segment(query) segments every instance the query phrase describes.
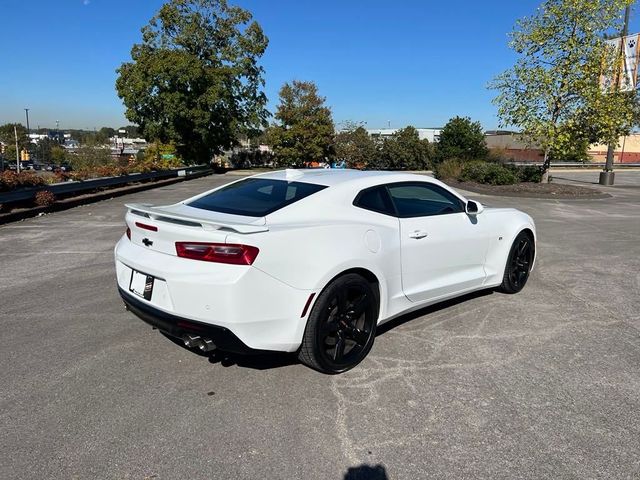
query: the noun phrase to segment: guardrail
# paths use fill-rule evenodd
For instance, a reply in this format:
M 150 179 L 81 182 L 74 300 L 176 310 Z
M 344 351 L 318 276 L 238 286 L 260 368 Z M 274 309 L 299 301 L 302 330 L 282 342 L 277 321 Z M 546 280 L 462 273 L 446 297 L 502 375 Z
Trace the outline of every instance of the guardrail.
M 576 162 L 551 162 L 550 168 L 598 168 L 605 167 L 605 162 L 590 162 L 586 163 Z M 511 161 L 505 163 L 518 166 L 542 166 L 543 162 L 512 161 Z M 613 169 L 623 169 L 629 167 L 640 167 L 640 163 L 613 163 Z
M 137 173 L 115 177 L 105 177 L 92 179 L 81 181 L 72 181 L 27 188 L 18 189 L 7 192 L 0 193 L 0 204 L 8 204 L 23 201 L 32 200 L 39 191 L 46 190 L 50 191 L 57 196 L 64 196 L 72 194 L 77 194 L 101 188 L 122 186 L 131 183 L 153 180 L 159 180 L 185 176 L 187 177 L 200 174 L 211 172 L 211 168 L 207 165 L 199 165 L 201 166 L 187 167 L 165 171 L 160 171 L 144 173 Z

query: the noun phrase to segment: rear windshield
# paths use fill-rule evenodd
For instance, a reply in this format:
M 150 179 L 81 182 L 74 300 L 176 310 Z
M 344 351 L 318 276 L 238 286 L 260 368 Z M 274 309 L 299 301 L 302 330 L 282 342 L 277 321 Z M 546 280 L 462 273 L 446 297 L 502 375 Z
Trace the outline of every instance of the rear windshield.
M 187 205 L 193 207 L 218 212 L 245 216 L 262 217 L 326 188 L 326 186 L 299 182 L 288 182 L 283 180 L 263 179 L 252 178 L 234 183 L 193 201 Z

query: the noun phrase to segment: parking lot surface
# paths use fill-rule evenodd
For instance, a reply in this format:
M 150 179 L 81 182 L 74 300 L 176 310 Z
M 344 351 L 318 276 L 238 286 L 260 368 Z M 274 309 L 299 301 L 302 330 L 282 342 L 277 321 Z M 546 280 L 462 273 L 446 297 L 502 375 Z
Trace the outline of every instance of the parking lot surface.
M 534 216 L 539 236 L 537 265 L 525 290 L 515 296 L 490 291 L 414 313 L 382 329 L 368 358 L 354 370 L 339 376 L 324 376 L 297 363 L 291 355 L 207 359 L 177 345 L 124 310 L 116 289 L 112 249 L 124 230 L 124 202 L 170 203 L 238 177 L 213 176 L 138 193 L 0 227 L 0 359 L 0 479 L 98 478 L 103 479 L 272 479 L 563 478 L 640 478 L 640 172 L 619 172 L 619 187 L 604 188 L 613 197 L 599 200 L 545 200 L 469 195 L 492 206 L 515 206 Z M 572 181 L 597 182 L 597 173 L 571 174 Z

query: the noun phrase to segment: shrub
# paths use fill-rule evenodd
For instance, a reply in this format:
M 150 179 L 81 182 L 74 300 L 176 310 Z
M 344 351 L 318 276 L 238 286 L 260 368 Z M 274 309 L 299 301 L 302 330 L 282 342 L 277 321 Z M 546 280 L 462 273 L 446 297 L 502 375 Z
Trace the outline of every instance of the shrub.
M 65 182 L 71 179 L 71 174 L 67 172 L 63 172 L 59 170 L 54 172 L 54 176 L 55 182 Z
M 501 163 L 503 164 L 508 161 L 509 157 L 506 149 L 502 148 L 489 148 L 486 156 L 485 157 L 486 161 L 497 163 Z
M 461 176 L 463 168 L 463 164 L 460 160 L 456 158 L 452 158 L 444 161 L 436 165 L 434 169 L 434 174 L 437 179 L 444 180 L 458 179 Z
M 46 184 L 45 178 L 36 174 L 35 172 L 22 172 L 18 173 L 14 171 L 5 171 L 0 174 L 0 191 L 9 191 L 18 188 L 40 186 Z
M 35 204 L 38 206 L 49 206 L 55 203 L 56 199 L 55 195 L 51 191 L 47 190 L 41 190 L 36 193 L 35 200 Z
M 481 161 L 473 161 L 463 164 L 462 171 L 458 179 L 462 181 L 471 181 L 479 183 L 495 185 L 508 185 L 518 183 L 519 179 L 518 175 L 508 168 L 500 164 Z
M 493 163 L 494 164 L 489 163 L 485 175 L 485 183 L 493 185 L 509 185 L 517 183 L 520 181 L 518 175 L 506 168 L 502 165 Z
M 528 165 L 530 166 L 517 167 L 518 175 L 521 182 L 525 182 L 540 183 L 542 179 L 542 170 L 539 166 Z

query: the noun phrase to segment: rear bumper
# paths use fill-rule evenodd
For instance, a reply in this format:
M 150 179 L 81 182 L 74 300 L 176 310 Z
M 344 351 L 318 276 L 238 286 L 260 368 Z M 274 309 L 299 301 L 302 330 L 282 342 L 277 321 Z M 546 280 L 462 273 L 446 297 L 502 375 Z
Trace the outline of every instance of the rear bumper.
M 312 291 L 297 289 L 276 279 L 256 268 L 196 261 L 162 253 L 136 245 L 124 236 L 115 248 L 117 284 L 123 299 L 134 307 L 138 316 L 149 323 L 138 311 L 161 320 L 173 319 L 173 327 L 151 323 L 172 336 L 181 336 L 182 330 L 176 328 L 179 322 L 213 328 L 210 335 L 199 334 L 215 340 L 212 335 L 222 329 L 223 341 L 228 332 L 251 350 L 294 352 L 300 347 L 307 319 L 301 317 L 301 313 Z M 155 277 L 151 299 L 144 299 L 129 292 L 133 270 Z M 237 342 L 231 342 L 231 352 Z
M 164 312 L 138 300 L 131 295 L 125 292 L 122 288 L 118 288 L 121 297 L 129 311 L 148 324 L 173 337 L 180 338 L 187 334 L 196 335 L 211 339 L 216 347 L 222 351 L 244 354 L 258 353 L 262 350 L 252 349 L 245 344 L 233 333 L 229 329 L 184 318 Z

